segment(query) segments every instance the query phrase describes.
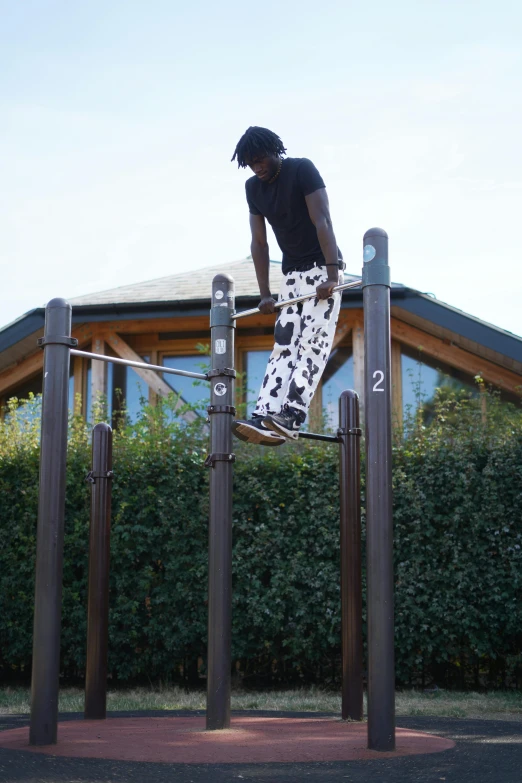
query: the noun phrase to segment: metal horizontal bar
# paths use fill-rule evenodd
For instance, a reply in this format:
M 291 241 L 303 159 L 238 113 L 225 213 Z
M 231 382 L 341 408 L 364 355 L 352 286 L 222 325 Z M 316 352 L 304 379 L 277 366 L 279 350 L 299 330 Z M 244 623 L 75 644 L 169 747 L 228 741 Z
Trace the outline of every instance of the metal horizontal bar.
M 299 432 L 299 439 L 306 439 L 337 443 L 341 442 L 341 439 L 339 437 L 335 436 L 324 435 L 306 432 Z
M 310 299 L 316 296 L 316 291 L 287 300 L 276 302 L 275 308 L 278 309 Z M 348 289 L 359 287 L 363 281 L 359 280 L 337 286 L 333 290 L 333 292 L 342 292 Z M 260 312 L 258 307 L 233 314 L 230 318 L 236 319 L 256 314 Z
M 180 370 L 172 368 L 124 359 L 111 356 L 87 352 L 75 349 L 70 350 L 71 355 L 79 356 L 96 360 L 129 366 L 164 373 L 194 378 L 207 381 L 209 380 L 205 374 Z

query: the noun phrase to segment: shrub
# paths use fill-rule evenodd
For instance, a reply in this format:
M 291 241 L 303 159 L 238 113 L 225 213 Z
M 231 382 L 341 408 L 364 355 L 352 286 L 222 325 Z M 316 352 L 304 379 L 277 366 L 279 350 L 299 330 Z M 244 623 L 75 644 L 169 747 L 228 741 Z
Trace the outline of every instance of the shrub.
M 435 681 L 440 685 L 518 684 L 522 638 L 522 428 L 520 411 L 488 394 L 486 414 L 483 399 L 447 391 L 436 398 L 428 425 L 412 416 L 403 438 L 395 440 L 393 473 L 396 589 L 396 666 L 399 685 Z M 114 473 L 111 552 L 109 672 L 117 680 L 157 679 L 195 681 L 205 667 L 207 600 L 208 470 L 202 468 L 208 445 L 204 421 L 183 427 L 170 416 L 173 399 L 153 409 L 146 406 L 136 425 L 122 423 L 114 435 Z M 339 554 L 337 452 L 326 445 L 304 442 L 267 451 L 236 443 L 233 578 L 233 658 L 245 682 L 334 682 L 340 675 Z M 37 397 L 17 411 L 14 402 L 0 426 L 0 671 L 3 678 L 24 676 L 30 671 L 37 507 L 39 402 Z M 89 503 L 90 490 L 84 479 L 90 464 L 90 427 L 78 418 L 70 419 L 63 582 L 62 671 L 65 677 L 83 677 L 85 661 Z M 364 479 L 363 475 L 363 536 L 364 540 Z

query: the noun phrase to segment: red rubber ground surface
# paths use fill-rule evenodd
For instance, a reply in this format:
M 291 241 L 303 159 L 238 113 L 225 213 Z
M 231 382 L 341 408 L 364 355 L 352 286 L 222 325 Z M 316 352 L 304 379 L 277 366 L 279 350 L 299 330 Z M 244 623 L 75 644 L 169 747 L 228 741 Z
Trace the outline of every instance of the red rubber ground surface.
M 381 759 L 439 752 L 453 748 L 455 744 L 452 740 L 409 729 L 398 728 L 396 732 L 397 751 L 385 753 L 367 750 L 367 724 L 346 723 L 330 718 L 296 718 L 234 717 L 229 730 L 206 732 L 204 717 L 150 717 L 146 718 L 110 718 L 105 721 L 69 721 L 58 724 L 58 745 L 31 747 L 28 743 L 28 727 L 0 732 L 0 747 L 12 750 L 20 750 L 68 757 L 195 764 L 342 761 L 369 759 Z

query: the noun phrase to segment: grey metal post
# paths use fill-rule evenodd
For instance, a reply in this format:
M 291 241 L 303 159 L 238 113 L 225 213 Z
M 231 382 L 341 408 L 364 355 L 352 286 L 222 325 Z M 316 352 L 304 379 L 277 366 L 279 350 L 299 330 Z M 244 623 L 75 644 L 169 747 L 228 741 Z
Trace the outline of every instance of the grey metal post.
M 363 650 L 362 627 L 361 538 L 360 473 L 360 454 L 359 399 L 356 391 L 348 390 L 341 393 L 339 404 L 339 413 L 340 459 L 339 467 L 340 481 L 340 538 L 341 560 L 341 607 L 342 629 L 342 719 L 363 720 L 363 681 L 362 672 Z
M 232 580 L 232 499 L 233 463 L 231 423 L 235 414 L 234 404 L 234 323 L 231 317 L 234 311 L 234 280 L 226 274 L 218 274 L 213 279 L 210 323 L 211 329 L 211 394 L 209 410 L 210 428 L 210 454 L 206 462 L 211 471 L 210 479 L 209 557 L 207 698 L 206 728 L 210 731 L 230 727 Z
M 85 706 L 84 714 L 86 719 L 106 719 L 108 631 L 109 601 L 110 522 L 111 518 L 112 470 L 112 430 L 108 424 L 99 423 L 93 428 L 92 439 L 92 468 L 87 478 L 92 484 L 91 500 L 88 593 L 87 657 L 86 662 Z
M 30 738 L 30 745 L 44 745 L 57 743 L 57 731 L 60 645 L 66 470 L 70 349 L 77 342 L 71 338 L 71 305 L 63 299 L 57 298 L 50 301 L 46 307 L 44 336 L 37 343 L 44 347 L 39 493 L 35 587 Z
M 374 227 L 364 234 L 363 299 L 364 311 L 366 478 L 367 566 L 368 656 L 368 745 L 371 750 L 386 751 L 395 749 L 394 611 L 393 606 L 394 580 L 393 571 L 392 470 L 390 299 L 390 270 L 388 264 L 388 237 L 386 231 Z

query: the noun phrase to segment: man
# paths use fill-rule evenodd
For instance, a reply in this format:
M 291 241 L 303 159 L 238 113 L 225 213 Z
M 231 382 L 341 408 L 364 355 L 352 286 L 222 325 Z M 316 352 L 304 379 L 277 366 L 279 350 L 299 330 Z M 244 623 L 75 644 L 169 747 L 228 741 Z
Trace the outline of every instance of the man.
M 315 298 L 280 309 L 275 326 L 275 341 L 255 409 L 250 419 L 233 422 L 233 433 L 242 440 L 267 446 L 279 446 L 288 438 L 297 438 L 329 356 L 339 314 L 341 295 L 332 291 L 342 280 L 343 261 L 333 231 L 325 185 L 313 163 L 309 159 L 284 157 L 286 150 L 280 138 L 268 129 L 251 125 L 238 142 L 232 160 L 237 159 L 238 167 L 249 167 L 255 174 L 245 182 L 252 238 L 251 251 L 261 295 L 259 310 L 266 315 L 275 312 L 275 301 L 270 292 L 269 277 L 269 254 L 265 219 L 271 224 L 282 254 L 283 281 L 278 295 L 282 301 L 315 291 Z

